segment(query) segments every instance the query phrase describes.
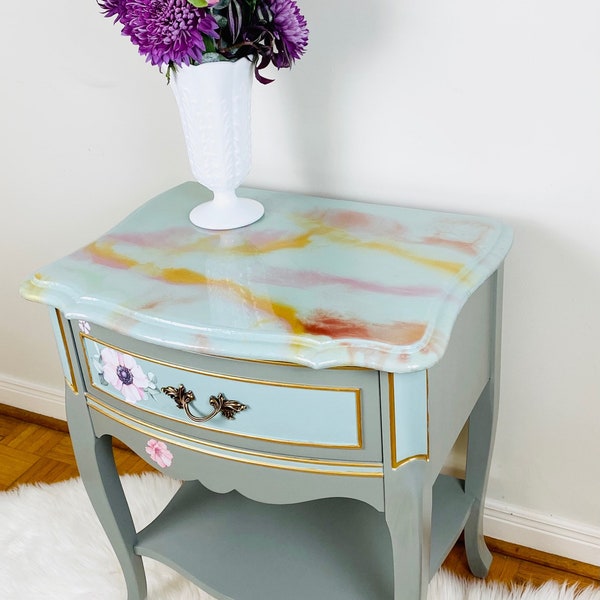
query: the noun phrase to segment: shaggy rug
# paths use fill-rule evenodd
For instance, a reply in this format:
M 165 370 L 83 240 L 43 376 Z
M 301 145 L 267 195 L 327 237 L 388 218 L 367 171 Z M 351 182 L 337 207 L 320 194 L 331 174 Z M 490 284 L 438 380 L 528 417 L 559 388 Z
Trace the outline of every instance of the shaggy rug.
M 80 480 L 75 479 L 52 485 L 28 485 L 0 495 L 0 547 L 2 551 L 0 566 L 0 599 L 5 600 L 118 600 L 125 599 L 125 588 L 119 565 L 91 507 Z M 551 584 L 538 589 L 508 589 L 483 582 L 467 583 L 445 572 L 439 572 L 429 586 L 428 600 L 600 600 L 600 591 L 585 590 L 579 593 L 573 588 Z M 140 476 L 125 476 L 123 482 L 137 528 L 145 527 L 166 504 L 178 487 L 176 482 L 153 473 Z M 148 600 L 213 600 L 210 596 L 163 565 L 150 559 L 145 559 L 149 588 Z

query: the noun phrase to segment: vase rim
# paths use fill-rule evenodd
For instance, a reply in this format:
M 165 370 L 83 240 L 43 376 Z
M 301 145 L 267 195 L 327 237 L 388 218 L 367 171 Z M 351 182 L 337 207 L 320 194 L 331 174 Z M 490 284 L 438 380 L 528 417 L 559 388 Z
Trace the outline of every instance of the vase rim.
M 252 61 L 249 57 L 245 56 L 236 59 L 216 60 L 212 60 L 207 62 L 196 64 L 182 65 L 176 68 L 180 69 L 187 68 L 205 67 L 211 65 L 220 65 L 227 64 L 234 65 L 246 59 L 249 64 L 252 64 Z

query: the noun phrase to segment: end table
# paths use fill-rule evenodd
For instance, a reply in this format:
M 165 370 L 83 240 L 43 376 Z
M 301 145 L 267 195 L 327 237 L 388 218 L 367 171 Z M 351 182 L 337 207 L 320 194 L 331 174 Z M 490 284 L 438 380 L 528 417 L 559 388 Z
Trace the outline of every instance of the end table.
M 188 223 L 188 212 L 209 193 L 197 183 L 185 183 L 151 200 L 98 240 L 35 273 L 20 289 L 24 297 L 50 306 L 65 377 L 68 421 L 82 480 L 122 566 L 130 600 L 147 597 L 142 555 L 167 563 L 219 600 L 366 600 L 425 600 L 428 583 L 463 530 L 470 569 L 483 578 L 491 560 L 482 535 L 482 512 L 496 419 L 500 352 L 502 265 L 513 239 L 509 227 L 483 217 L 311 197 L 256 189 L 242 190 L 265 205 L 265 217 L 247 228 L 218 232 L 203 231 Z M 163 512 L 145 529 L 136 532 L 113 460 L 111 439 L 116 436 L 164 474 L 185 482 Z M 461 480 L 440 473 L 448 454 L 467 421 L 469 430 L 466 476 Z

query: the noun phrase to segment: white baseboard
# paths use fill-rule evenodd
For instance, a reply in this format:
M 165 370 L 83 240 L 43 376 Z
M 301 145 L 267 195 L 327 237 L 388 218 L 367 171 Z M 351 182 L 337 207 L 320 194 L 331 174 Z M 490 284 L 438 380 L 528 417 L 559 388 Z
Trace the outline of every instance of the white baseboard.
M 484 517 L 484 531 L 487 536 L 593 565 L 600 566 L 600 526 L 582 523 L 556 517 L 520 507 L 508 505 L 489 498 L 485 502 Z
M 484 531 L 487 536 L 594 565 L 600 566 L 600 527 L 571 521 L 550 516 L 538 512 L 507 504 L 488 498 L 485 505 L 484 518 Z M 66 420 L 63 391 L 36 385 L 0 375 L 0 403 L 59 419 Z
M 58 419 L 66 420 L 66 415 L 64 397 L 64 390 L 45 387 L 0 375 L 0 403 Z

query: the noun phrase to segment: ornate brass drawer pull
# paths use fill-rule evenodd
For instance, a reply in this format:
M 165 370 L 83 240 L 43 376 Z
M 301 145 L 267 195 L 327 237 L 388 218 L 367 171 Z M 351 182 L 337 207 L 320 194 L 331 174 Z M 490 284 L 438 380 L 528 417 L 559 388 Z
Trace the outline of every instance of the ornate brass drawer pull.
M 194 422 L 207 422 L 220 413 L 227 419 L 234 419 L 236 414 L 248 408 L 248 406 L 234 400 L 228 400 L 222 392 L 217 396 L 210 396 L 209 403 L 213 408 L 213 412 L 209 415 L 202 417 L 198 417 L 192 414 L 189 407 L 190 403 L 196 399 L 193 390 L 187 390 L 181 383 L 178 388 L 171 386 L 161 388 L 161 391 L 170 397 L 174 400 L 178 408 L 185 410 L 187 416 Z

